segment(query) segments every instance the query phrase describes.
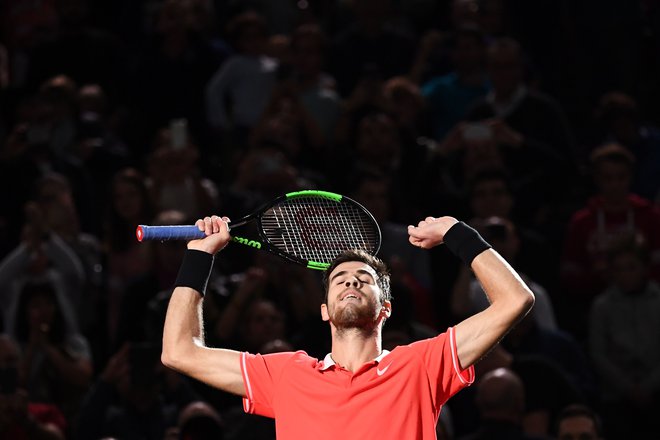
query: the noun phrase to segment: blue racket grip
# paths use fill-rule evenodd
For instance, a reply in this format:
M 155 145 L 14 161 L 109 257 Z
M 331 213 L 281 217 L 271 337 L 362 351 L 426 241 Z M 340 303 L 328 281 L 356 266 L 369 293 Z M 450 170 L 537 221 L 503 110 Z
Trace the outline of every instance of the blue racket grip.
M 138 241 L 155 240 L 163 241 L 170 240 L 188 240 L 204 238 L 206 236 L 204 232 L 199 230 L 197 226 L 193 225 L 183 225 L 157 226 L 139 225 L 136 230 L 136 236 Z

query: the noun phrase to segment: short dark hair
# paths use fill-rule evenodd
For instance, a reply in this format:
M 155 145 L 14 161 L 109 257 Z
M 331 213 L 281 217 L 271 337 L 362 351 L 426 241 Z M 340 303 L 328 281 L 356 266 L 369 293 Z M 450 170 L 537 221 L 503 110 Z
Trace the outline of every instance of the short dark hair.
M 634 169 L 635 163 L 635 157 L 628 149 L 617 143 L 608 143 L 595 148 L 590 155 L 590 161 L 592 168 L 596 168 L 601 164 L 606 162 L 609 163 L 616 163 L 626 165 L 630 170 Z
M 333 270 L 339 265 L 346 262 L 358 261 L 367 264 L 376 272 L 377 278 L 376 282 L 381 290 L 381 303 L 391 300 L 390 275 L 388 267 L 381 259 L 362 250 L 358 249 L 351 249 L 343 252 L 334 259 L 323 275 L 324 297 L 324 303 L 327 303 L 329 284 L 329 277 Z
M 268 34 L 268 28 L 267 23 L 264 17 L 255 11 L 249 10 L 237 15 L 231 18 L 227 25 L 226 30 L 227 35 L 232 44 L 235 44 L 239 41 L 243 34 L 247 30 L 252 27 L 256 28 L 259 32 L 265 36 Z
M 555 429 L 555 434 L 558 434 L 560 423 L 566 419 L 578 417 L 585 417 L 591 420 L 594 424 L 597 435 L 602 436 L 602 423 L 600 417 L 594 410 L 587 406 L 582 404 L 570 404 L 561 410 L 557 417 Z
M 505 170 L 498 168 L 486 168 L 474 174 L 467 182 L 467 188 L 468 198 L 473 198 L 475 191 L 478 186 L 485 182 L 499 181 L 503 183 L 506 189 L 510 194 L 514 193 L 510 175 Z
M 296 50 L 301 40 L 314 40 L 318 45 L 319 50 L 323 52 L 328 48 L 328 42 L 326 36 L 321 28 L 322 27 L 315 23 L 305 23 L 295 28 L 291 35 L 290 45 L 293 50 Z

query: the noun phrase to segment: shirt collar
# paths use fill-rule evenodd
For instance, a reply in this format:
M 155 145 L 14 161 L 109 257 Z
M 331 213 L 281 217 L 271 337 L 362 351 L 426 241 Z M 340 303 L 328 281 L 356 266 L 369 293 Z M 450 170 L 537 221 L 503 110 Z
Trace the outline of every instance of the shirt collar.
M 331 353 L 328 353 L 325 357 L 321 363 L 320 368 L 321 371 L 324 371 L 335 365 L 336 365 L 334 361 L 331 356 Z M 379 356 L 374 359 L 374 363 L 375 362 L 379 363 L 384 357 L 390 353 L 390 351 L 388 350 L 383 350 Z

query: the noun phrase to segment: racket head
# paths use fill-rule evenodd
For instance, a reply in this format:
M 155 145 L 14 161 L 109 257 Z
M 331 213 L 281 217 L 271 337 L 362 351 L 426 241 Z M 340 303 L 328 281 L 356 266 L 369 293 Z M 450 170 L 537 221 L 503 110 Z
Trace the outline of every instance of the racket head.
M 305 190 L 287 194 L 277 199 L 257 217 L 258 228 L 262 239 L 267 243 L 270 250 L 287 259 L 312 269 L 325 270 L 336 257 L 345 250 L 360 249 L 374 255 L 379 251 L 382 238 L 379 226 L 372 214 L 363 206 L 354 200 L 338 194 L 325 191 Z

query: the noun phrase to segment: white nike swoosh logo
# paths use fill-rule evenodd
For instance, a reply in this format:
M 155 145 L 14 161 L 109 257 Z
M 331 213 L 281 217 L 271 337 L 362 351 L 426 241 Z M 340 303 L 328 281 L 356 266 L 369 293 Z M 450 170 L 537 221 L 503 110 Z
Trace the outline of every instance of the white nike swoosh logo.
M 380 376 L 381 376 L 387 371 L 391 364 L 390 364 L 381 370 L 378 366 L 377 369 L 377 375 Z

